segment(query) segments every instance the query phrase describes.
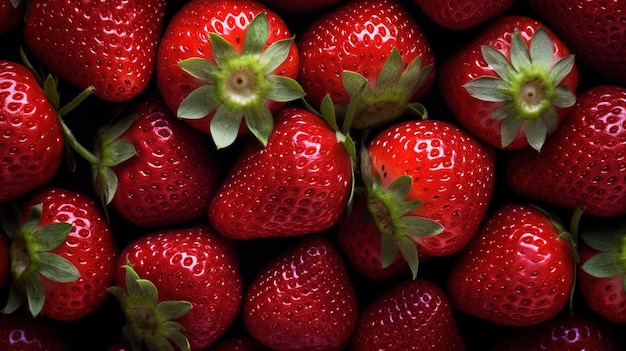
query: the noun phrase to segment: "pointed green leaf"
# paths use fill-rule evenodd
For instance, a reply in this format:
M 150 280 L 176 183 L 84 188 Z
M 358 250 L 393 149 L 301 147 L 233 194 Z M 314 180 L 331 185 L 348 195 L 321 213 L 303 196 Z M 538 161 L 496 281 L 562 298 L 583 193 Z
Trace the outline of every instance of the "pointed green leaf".
M 536 150 L 540 151 L 546 139 L 547 133 L 547 129 L 544 121 L 541 118 L 527 119 L 524 128 L 525 136 L 530 146 Z
M 572 70 L 575 64 L 575 58 L 573 54 L 568 56 L 561 59 L 550 69 L 548 73 L 549 77 L 554 81 L 554 85 L 559 85 L 562 81 Z
M 111 143 L 107 146 L 106 158 L 102 160 L 105 166 L 114 166 L 122 163 L 126 161 L 132 157 L 136 155 L 136 150 L 133 144 L 126 140 L 118 140 Z
M 267 99 L 272 101 L 279 102 L 287 102 L 296 100 L 304 97 L 305 93 L 303 89 L 299 83 L 295 80 L 291 78 L 283 76 L 279 76 L 269 75 L 267 79 L 271 87 L 270 91 L 268 92 Z
M 401 74 L 399 81 L 397 85 L 401 91 L 406 91 L 411 92 L 411 96 L 419 87 L 423 86 L 423 83 L 427 77 L 428 73 L 424 74 L 426 70 L 430 71 L 429 68 L 432 68 L 432 65 L 428 65 L 422 69 L 422 56 L 421 54 L 411 61 L 407 67 Z
M 531 66 L 531 63 L 528 48 L 525 43 L 518 30 L 515 28 L 512 38 L 510 49 L 510 55 L 511 63 L 515 70 L 519 72 L 524 70 L 524 68 Z M 499 74 L 504 80 L 504 76 Z
M 597 229 L 584 232 L 580 234 L 581 239 L 589 246 L 594 249 L 600 251 L 604 252 L 609 251 L 618 251 L 622 247 L 624 239 L 626 241 L 625 234 L 621 234 L 618 230 L 604 229 Z
M 45 225 L 39 228 L 36 232 L 37 233 L 36 238 L 38 246 L 38 251 L 48 251 L 54 249 L 58 247 L 64 243 L 72 228 L 72 225 L 69 223 L 50 223 L 52 224 Z
M 372 167 L 369 153 L 365 145 L 366 139 L 364 136 L 362 140 L 360 152 L 360 171 L 361 175 L 364 185 L 368 188 L 374 186 L 374 179 L 372 176 Z
M 190 93 L 180 104 L 177 111 L 177 115 L 179 118 L 192 119 L 199 119 L 205 117 L 216 109 L 222 102 L 216 97 L 215 86 L 211 85 L 204 85 L 199 87 Z
M 10 0 L 10 2 L 13 7 L 14 8 L 18 8 L 20 4 L 23 1 L 21 0 Z
M 553 44 L 549 36 L 546 31 L 542 28 L 538 28 L 531 38 L 529 48 L 530 46 L 530 57 L 533 66 L 541 68 L 547 72 L 551 69 L 552 65 L 553 55 Z
M 326 121 L 326 123 L 330 125 L 333 130 L 339 130 L 337 123 L 336 111 L 329 94 L 326 94 L 321 103 L 320 106 L 321 117 Z
M 557 129 L 559 122 L 559 118 L 555 108 L 551 106 L 541 113 L 540 117 L 543 121 L 546 127 L 546 131 L 548 135 L 552 134 Z
M 411 270 L 413 279 L 415 279 L 417 276 L 419 265 L 419 260 L 417 248 L 415 244 L 412 240 L 407 237 L 403 237 L 398 241 L 397 245 L 403 256 L 407 262 Z
M 157 307 L 159 311 L 165 319 L 170 320 L 174 319 L 179 318 L 187 314 L 192 308 L 192 304 L 186 301 L 163 301 L 158 304 Z
M 576 97 L 569 87 L 561 86 L 556 88 L 557 94 L 553 101 L 553 105 L 561 108 L 570 107 L 574 105 L 576 101 Z
M 264 47 L 267 41 L 269 33 L 268 28 L 268 23 L 265 12 L 261 12 L 253 18 L 246 30 L 246 34 L 243 47 L 242 54 L 259 54 Z
M 509 117 L 504 119 L 501 128 L 501 147 L 504 148 L 510 144 L 515 138 L 521 129 L 523 124 L 524 124 L 524 120 L 513 117 Z
M 99 131 L 103 143 L 108 144 L 113 141 L 119 138 L 129 130 L 136 120 L 138 116 L 137 112 L 133 112 L 125 115 L 113 124 L 105 127 Z
M 221 149 L 232 145 L 237 138 L 243 117 L 243 113 L 239 111 L 235 111 L 230 109 L 223 103 L 217 110 L 210 123 L 210 133 L 217 148 Z
M 51 75 L 48 75 L 44 83 L 43 90 L 47 100 L 50 102 L 54 109 L 58 111 L 60 107 L 60 97 L 58 91 L 57 83 L 56 78 Z
M 266 146 L 270 135 L 274 127 L 274 123 L 273 116 L 268 108 L 264 104 L 258 108 L 251 108 L 244 111 L 244 119 L 247 126 L 251 133 L 261 142 L 263 146 Z
M 293 38 L 289 38 L 276 41 L 269 46 L 261 55 L 259 61 L 262 65 L 266 65 L 265 72 L 266 75 L 274 72 L 287 58 L 292 47 L 294 40 Z
M 39 254 L 41 261 L 40 273 L 50 280 L 62 283 L 72 282 L 80 278 L 80 274 L 77 268 L 68 260 L 58 255 L 47 252 L 40 252 Z
M 123 301 L 127 299 L 128 296 L 125 291 L 121 287 L 117 286 L 112 286 L 107 289 L 107 291 L 115 297 L 119 302 L 123 304 Z
M 129 296 L 141 294 L 141 290 L 140 286 L 137 281 L 139 280 L 139 276 L 135 271 L 130 264 L 127 264 L 122 267 L 125 269 L 125 281 L 127 293 Z
M 401 199 L 405 199 L 411 188 L 412 184 L 412 176 L 404 175 L 399 177 L 392 182 L 387 189 L 386 193 L 395 198 Z
M 481 52 L 483 57 L 488 64 L 496 73 L 499 77 L 506 81 L 507 81 L 511 78 L 511 74 L 515 71 L 515 69 L 504 55 L 495 49 L 484 44 L 481 48 Z
M 31 233 L 36 231 L 36 229 L 40 222 L 42 214 L 42 205 L 43 204 L 39 203 L 32 206 L 29 210 L 29 216 L 26 221 L 22 224 L 21 229 L 22 232 L 29 232 Z
M 7 304 L 5 306 L 2 311 L 3 313 L 8 314 L 12 313 L 19 309 L 23 304 L 23 296 L 20 290 L 18 289 L 17 284 L 11 283 L 7 300 Z
M 498 78 L 485 76 L 477 78 L 465 84 L 464 87 L 470 95 L 480 100 L 491 102 L 511 101 L 511 96 L 508 90 L 508 86 L 506 82 Z
M 381 92 L 387 90 L 394 89 L 398 85 L 402 71 L 403 67 L 402 58 L 398 50 L 394 47 L 392 51 L 382 67 L 377 78 L 376 85 L 376 91 Z
M 213 85 L 215 82 L 214 72 L 218 69 L 217 65 L 203 58 L 193 57 L 185 59 L 179 61 L 178 64 L 185 72 L 194 77 Z
M 380 256 L 382 268 L 386 268 L 390 266 L 396 258 L 398 251 L 398 244 L 396 240 L 387 235 L 381 234 L 381 247 Z
M 28 308 L 32 315 L 35 316 L 39 315 L 43 307 L 45 300 L 45 294 L 44 289 L 38 274 L 24 274 L 20 277 L 21 279 L 26 293 L 28 305 Z
M 149 280 L 145 279 L 137 279 L 136 281 L 142 296 L 144 296 L 149 301 L 156 303 L 158 299 L 158 290 L 156 286 Z
M 96 176 L 94 187 L 105 205 L 110 204 L 114 197 L 118 186 L 119 181 L 117 176 L 113 170 L 109 167 L 100 167 Z
M 413 237 L 417 237 L 434 236 L 440 234 L 444 229 L 442 225 L 438 222 L 427 218 L 416 216 L 405 216 L 400 219 L 404 227 L 407 228 L 404 232 L 405 235 Z
M 217 65 L 220 66 L 225 63 L 229 61 L 233 58 L 239 56 L 239 55 L 232 45 L 225 39 L 219 35 L 215 33 L 209 33 L 209 37 L 212 47 L 213 57 Z
M 361 102 L 365 99 L 364 93 L 369 87 L 368 81 L 362 81 L 362 85 L 355 90 L 351 96 L 351 98 L 345 112 L 344 119 L 341 129 L 341 133 L 347 134 L 351 128 L 354 120 L 357 116 L 358 110 L 361 106 Z
M 147 350 L 168 351 L 175 351 L 174 347 L 169 340 L 162 336 L 156 336 L 154 337 L 147 337 L 143 339 Z M 138 350 L 142 350 L 143 345 Z
M 593 276 L 599 278 L 609 278 L 618 275 L 622 275 L 626 272 L 625 268 L 620 259 L 620 252 L 610 251 L 608 252 L 600 252 L 593 256 L 583 263 L 582 268 L 584 271 Z
M 170 336 L 170 340 L 175 344 L 178 349 L 178 350 L 185 351 L 189 351 L 191 350 L 190 343 L 186 337 L 181 333 L 176 333 Z
M 342 73 L 342 83 L 344 88 L 352 98 L 358 91 L 362 90 L 365 85 L 368 85 L 368 82 L 366 78 L 360 74 L 352 71 L 344 70 Z
M 492 114 L 491 118 L 495 120 L 504 120 L 508 118 L 515 118 L 515 114 L 516 116 L 514 105 L 510 103 L 506 103 L 496 109 Z

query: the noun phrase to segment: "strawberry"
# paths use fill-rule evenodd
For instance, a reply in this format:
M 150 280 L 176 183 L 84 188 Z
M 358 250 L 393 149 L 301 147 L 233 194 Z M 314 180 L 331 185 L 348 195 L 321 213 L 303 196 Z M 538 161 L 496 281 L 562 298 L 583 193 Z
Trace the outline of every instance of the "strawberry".
M 122 119 L 102 128 L 97 134 L 93 165 L 96 188 L 106 204 L 111 203 L 127 222 L 140 227 L 151 228 L 180 224 L 206 216 L 209 201 L 222 178 L 217 166 L 216 156 L 202 134 L 176 118 L 157 94 L 150 94 L 138 100 Z
M 472 28 L 488 22 L 501 15 L 512 6 L 515 0 L 470 0 L 449 2 L 443 1 L 413 0 L 429 18 L 438 25 L 447 29 L 458 30 L 462 30 Z
M 495 167 L 495 153 L 493 149 L 477 140 L 459 128 L 447 122 L 435 120 L 413 120 L 397 123 L 379 132 L 361 153 L 361 173 L 366 188 L 367 204 L 370 214 L 382 234 L 381 249 L 381 259 L 384 267 L 391 263 L 399 248 L 415 276 L 418 269 L 418 252 L 430 256 L 445 256 L 460 251 L 475 234 L 488 208 L 494 187 Z
M 209 219 L 214 228 L 221 234 L 230 238 L 241 239 L 295 236 L 321 232 L 332 227 L 338 220 L 350 201 L 353 178 L 354 145 L 347 132 L 345 123 L 342 130 L 337 130 L 332 112 L 332 103 L 326 98 L 324 119 L 311 111 L 297 107 L 286 107 L 275 114 L 276 123 L 265 147 L 252 138 L 247 141 L 226 178 L 220 185 L 209 206 Z
M 33 316 L 41 314 L 53 319 L 64 321 L 78 320 L 90 314 L 100 307 L 108 298 L 107 288 L 113 283 L 117 250 L 111 230 L 94 201 L 86 195 L 59 188 L 45 188 L 29 197 L 20 210 L 15 206 L 7 205 L 2 218 L 3 232 L 11 238 L 10 258 L 11 262 L 11 286 L 7 304 L 3 311 L 8 314 L 18 309 L 24 301 Z
M 252 0 L 192 0 L 176 13 L 169 23 L 159 46 L 157 66 L 157 84 L 168 107 L 190 125 L 212 136 L 218 149 L 232 145 L 238 136 L 249 131 L 263 144 L 267 143 L 267 139 L 273 127 L 273 114 L 287 102 L 301 98 L 305 94 L 296 80 L 299 62 L 297 49 L 289 29 L 282 18 L 260 3 Z
M 291 14 L 309 14 L 312 12 L 318 11 L 319 12 L 346 1 L 347 0 L 315 0 L 317 1 L 299 0 L 286 1 L 280 0 L 259 0 L 259 2 L 280 13 Z
M 26 1 L 18 0 L 0 0 L 0 35 L 6 34 L 15 29 L 22 24 L 25 11 L 26 7 Z
M 269 351 L 271 350 L 251 337 L 246 335 L 247 336 L 236 336 L 220 340 L 213 345 L 208 351 Z
M 357 106 L 352 128 L 365 129 L 389 123 L 407 112 L 414 112 L 417 107 L 414 103 L 426 93 L 434 82 L 435 70 L 435 61 L 431 45 L 425 33 L 405 7 L 395 0 L 359 0 L 347 2 L 333 9 L 310 24 L 299 37 L 300 63 L 299 79 L 306 94 L 306 100 L 317 108 L 328 93 L 337 107 L 346 107 L 361 86 L 366 87 L 360 102 Z
M 550 139 L 540 153 L 529 150 L 520 150 L 510 153 L 505 160 L 505 181 L 514 192 L 534 201 L 540 201 L 570 209 L 585 205 L 585 213 L 593 216 L 610 217 L 626 214 L 626 162 L 622 145 L 626 139 L 626 88 L 612 85 L 602 85 L 590 88 L 580 94 L 577 102 L 570 115 L 559 129 Z
M 338 251 L 326 237 L 313 235 L 302 238 L 270 261 L 257 274 L 249 285 L 243 304 L 243 318 L 247 330 L 252 337 L 274 350 L 343 350 L 348 343 L 356 325 L 358 314 L 358 305 L 357 296 L 351 283 L 346 266 Z
M 534 13 L 557 33 L 576 55 L 579 62 L 587 66 L 606 81 L 623 86 L 626 82 L 626 58 L 623 54 L 626 50 L 626 21 L 624 21 L 624 3 L 620 0 L 577 1 L 573 0 L 525 0 Z
M 63 137 L 56 108 L 48 99 L 46 94 L 40 87 L 36 76 L 27 68 L 23 65 L 3 60 L 0 63 L 0 128 L 3 132 L 0 137 L 0 203 L 14 200 L 25 195 L 46 184 L 54 177 L 60 165 L 63 151 Z
M 228 328 L 239 312 L 242 300 L 243 290 L 236 250 L 232 243 L 216 234 L 208 225 L 201 224 L 192 226 L 155 230 L 133 240 L 120 253 L 114 286 L 109 290 L 119 301 L 128 322 L 122 333 L 134 350 L 141 349 L 142 342 L 151 350 L 171 350 L 174 345 L 179 350 L 203 350 L 215 342 Z
M 562 41 L 543 24 L 529 17 L 512 15 L 497 18 L 472 39 L 445 59 L 441 65 L 439 81 L 441 95 L 459 124 L 480 139 L 497 148 L 511 150 L 530 146 L 539 151 L 547 137 L 556 130 L 559 124 L 567 115 L 575 101 L 578 81 L 578 71 L 575 65 L 574 57 Z
M 573 240 L 571 236 L 558 221 L 541 210 L 530 206 L 511 203 L 502 206 L 488 216 L 477 234 L 464 250 L 458 254 L 446 280 L 446 289 L 452 305 L 457 311 L 497 324 L 517 327 L 535 325 L 546 321 L 558 314 L 568 303 L 573 286 L 574 266 L 574 254 L 571 248 Z
M 577 287 L 587 304 L 591 309 L 608 320 L 620 324 L 626 323 L 626 267 L 624 263 L 626 256 L 626 226 L 622 223 L 584 232 L 579 235 L 583 242 L 579 244 L 580 258 L 580 265 L 578 266 Z
M 128 101 L 139 95 L 151 81 L 158 41 L 160 37 L 166 4 L 166 0 L 146 0 L 116 3 L 112 2 L 99 2 L 86 5 L 82 3 L 57 0 L 32 0 L 29 5 L 24 22 L 24 42 L 45 67 L 52 73 L 82 90 L 91 85 L 95 87 L 95 96 L 108 101 Z
M 454 317 L 453 311 L 443 290 L 431 281 L 419 277 L 415 279 L 409 279 L 389 288 L 386 292 L 370 301 L 363 309 L 360 314 L 357 327 L 350 345 L 350 351 L 384 350 L 405 350 L 462 351 L 466 349 Z
M 43 319 L 36 319 L 24 312 L 24 310 L 19 310 L 14 313 L 8 314 L 0 313 L 0 348 L 4 351 L 69 351 L 68 344 L 64 339 L 62 335 L 49 320 Z

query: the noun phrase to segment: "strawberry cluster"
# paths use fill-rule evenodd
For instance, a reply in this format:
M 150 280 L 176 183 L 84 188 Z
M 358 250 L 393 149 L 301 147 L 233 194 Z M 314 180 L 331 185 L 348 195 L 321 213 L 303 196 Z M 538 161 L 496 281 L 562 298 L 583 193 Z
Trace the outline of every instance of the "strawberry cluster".
M 483 0 L 453 1 L 409 0 L 190 0 L 182 2 L 157 0 L 73 2 L 57 0 L 0 0 L 0 229 L 0 350 L 198 351 L 203 350 L 491 350 L 620 350 L 626 346 L 620 335 L 626 322 L 626 7 L 620 0 Z

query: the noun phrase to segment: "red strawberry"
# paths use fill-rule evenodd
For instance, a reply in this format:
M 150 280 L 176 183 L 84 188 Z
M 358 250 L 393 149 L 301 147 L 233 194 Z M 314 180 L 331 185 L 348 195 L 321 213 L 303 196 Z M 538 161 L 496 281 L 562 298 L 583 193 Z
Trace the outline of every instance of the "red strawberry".
M 270 349 L 265 346 L 249 336 L 237 336 L 229 338 L 220 340 L 213 345 L 208 351 L 270 351 Z
M 399 248 L 416 276 L 418 267 L 417 252 L 431 256 L 445 256 L 460 251 L 474 235 L 488 208 L 494 187 L 495 165 L 495 154 L 493 150 L 450 123 L 434 120 L 412 120 L 398 123 L 379 132 L 361 154 L 361 172 L 367 188 L 367 199 L 369 211 L 382 234 L 381 257 L 384 267 L 393 260 Z
M 27 306 L 33 316 L 41 314 L 52 319 L 66 321 L 77 320 L 90 314 L 102 305 L 109 296 L 107 290 L 113 282 L 117 254 L 117 250 L 110 228 L 93 200 L 86 195 L 59 188 L 46 188 L 31 196 L 22 208 L 21 218 L 18 209 L 10 206 L 3 216 L 3 230 L 11 239 L 11 288 L 4 312 L 9 313 L 19 308 L 23 302 L 27 302 Z
M 0 0 L 0 35 L 5 34 L 17 28 L 23 22 L 23 18 L 26 7 L 26 1 L 18 0 Z
M 159 46 L 157 68 L 157 83 L 168 107 L 190 125 L 212 136 L 218 148 L 226 147 L 232 144 L 240 134 L 251 131 L 264 145 L 273 127 L 272 115 L 287 102 L 301 98 L 305 94 L 295 79 L 298 72 L 298 58 L 297 49 L 289 29 L 280 17 L 260 3 L 252 0 L 192 0 L 176 13 L 169 23 Z
M 2 133 L 0 137 L 0 203 L 15 200 L 48 183 L 54 176 L 59 167 L 63 151 L 63 138 L 56 108 L 47 98 L 45 93 L 40 87 L 36 76 L 23 65 L 7 61 L 0 61 L 0 129 Z
M 0 313 L 0 349 L 4 351 L 65 351 L 69 350 L 68 345 L 61 334 L 49 320 L 33 318 L 22 310 L 9 314 Z
M 205 216 L 209 202 L 222 178 L 217 167 L 216 156 L 202 133 L 197 131 L 176 118 L 164 104 L 158 95 L 154 94 L 141 97 L 122 119 L 101 129 L 97 135 L 94 168 L 97 189 L 106 203 L 110 202 L 123 218 L 133 225 L 152 228 L 180 224 Z
M 461 351 L 465 350 L 465 346 L 456 323 L 452 309 L 444 292 L 434 283 L 423 278 L 417 278 L 402 282 L 367 304 L 360 314 L 357 327 L 350 346 L 350 351 L 387 350 L 404 350 Z
M 135 349 L 140 349 L 143 342 L 149 350 L 170 350 L 174 345 L 180 350 L 202 350 L 214 343 L 227 329 L 240 311 L 243 289 L 235 247 L 229 242 L 215 233 L 206 224 L 172 229 L 161 229 L 144 235 L 129 243 L 120 253 L 115 286 L 109 290 L 120 302 L 128 323 L 123 331 L 128 343 Z
M 95 87 L 95 95 L 107 101 L 127 101 L 139 95 L 151 80 L 158 41 L 160 37 L 166 4 L 166 0 L 141 0 L 125 2 L 98 2 L 88 4 L 58 0 L 30 0 L 24 24 L 24 39 L 28 47 L 49 71 L 80 89 L 84 89 L 91 85 Z
M 452 306 L 459 311 L 500 325 L 517 326 L 528 326 L 545 322 L 559 313 L 568 303 L 573 286 L 574 260 L 571 248 L 571 235 L 549 215 L 533 207 L 515 204 L 509 204 L 503 206 L 487 217 L 476 236 L 458 255 L 447 278 L 446 287 Z
M 329 240 L 320 236 L 307 236 L 270 261 L 257 275 L 250 284 L 243 304 L 243 317 L 246 328 L 252 337 L 274 350 L 280 351 L 293 350 L 343 350 L 352 336 L 358 315 L 358 301 L 345 265 L 339 253 Z
M 540 150 L 547 136 L 555 131 L 560 122 L 566 117 L 576 99 L 575 94 L 578 82 L 578 73 L 573 56 L 563 42 L 541 23 L 529 17 L 519 16 L 503 16 L 492 22 L 478 35 L 444 60 L 441 66 L 439 81 L 441 94 L 458 123 L 474 135 L 497 148 L 518 149 L 530 145 L 535 149 Z
M 570 115 L 559 129 L 550 139 L 540 153 L 530 150 L 519 150 L 508 155 L 505 167 L 505 181 L 514 192 L 531 199 L 571 209 L 585 205 L 585 213 L 595 216 L 610 217 L 626 214 L 626 160 L 623 146 L 626 139 L 626 88 L 606 85 L 593 87 L 580 94 L 577 102 Z
M 324 10 L 343 2 L 347 0 L 318 0 L 314 1 L 304 0 L 293 0 L 289 1 L 279 0 L 258 0 L 263 4 L 276 11 L 288 14 L 310 14 L 311 12 Z
M 624 15 L 624 4 L 622 0 L 602 0 L 588 1 L 566 0 L 525 0 L 531 9 L 556 32 L 577 56 L 577 60 L 589 67 L 604 79 L 619 85 L 626 84 L 626 36 L 626 19 Z
M 334 128 L 332 116 L 328 115 L 326 120 L 310 111 L 295 107 L 287 107 L 276 113 L 276 124 L 265 147 L 252 139 L 248 140 L 229 173 L 218 189 L 209 206 L 209 219 L 214 228 L 224 236 L 239 239 L 295 236 L 321 232 L 332 227 L 341 216 L 350 198 L 353 178 L 352 169 L 354 146 L 349 136 Z M 333 105 L 327 100 L 326 106 Z
M 463 0 L 459 1 L 421 0 L 413 0 L 429 18 L 437 24 L 445 28 L 455 30 L 459 30 L 471 28 L 485 23 L 501 15 L 511 7 L 515 0 Z
M 624 263 L 626 255 L 626 227 L 623 223 L 619 225 L 607 226 L 598 229 L 581 233 L 580 237 L 583 241 L 579 244 L 580 258 L 580 264 L 578 268 L 577 283 L 578 290 L 590 308 L 597 313 L 612 322 L 620 324 L 626 323 L 626 267 Z
M 299 38 L 300 62 L 300 70 L 299 79 L 306 94 L 306 99 L 314 106 L 319 106 L 328 93 L 335 104 L 345 107 L 361 86 L 366 87 L 360 102 L 356 107 L 356 117 L 352 124 L 353 128 L 364 129 L 385 124 L 397 119 L 407 111 L 414 111 L 415 107 L 413 103 L 427 92 L 434 81 L 435 73 L 434 55 L 426 34 L 405 7 L 395 0 L 358 0 L 348 2 L 332 10 L 309 25 Z

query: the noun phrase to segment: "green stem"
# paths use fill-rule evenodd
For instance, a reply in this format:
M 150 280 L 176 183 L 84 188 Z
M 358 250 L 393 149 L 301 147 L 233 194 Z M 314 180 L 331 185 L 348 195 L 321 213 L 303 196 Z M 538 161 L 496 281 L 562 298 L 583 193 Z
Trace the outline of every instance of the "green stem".
M 71 131 L 60 116 L 59 119 L 64 137 L 67 144 L 88 162 L 91 164 L 99 164 L 100 159 L 80 144 Z

